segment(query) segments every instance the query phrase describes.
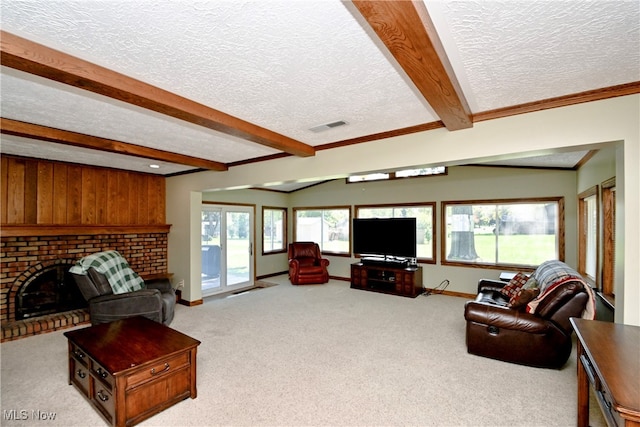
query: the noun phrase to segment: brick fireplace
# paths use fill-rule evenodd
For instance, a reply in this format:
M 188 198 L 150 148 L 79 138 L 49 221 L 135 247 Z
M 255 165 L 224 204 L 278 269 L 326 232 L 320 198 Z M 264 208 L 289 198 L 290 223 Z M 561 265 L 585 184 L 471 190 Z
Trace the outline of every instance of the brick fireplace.
M 167 242 L 168 228 L 160 230 L 129 230 L 107 234 L 89 234 L 85 228 L 82 234 L 65 233 L 56 236 L 48 229 L 44 235 L 37 235 L 37 232 L 27 236 L 17 236 L 3 231 L 0 241 L 0 319 L 2 327 L 2 342 L 90 323 L 89 315 L 86 309 L 73 303 L 60 304 L 64 311 L 52 313 L 54 301 L 68 301 L 75 291 L 68 286 L 75 286 L 75 283 L 67 283 L 64 273 L 68 265 L 72 264 L 85 255 L 106 250 L 117 250 L 127 259 L 133 270 L 140 274 L 143 278 L 167 274 Z M 47 274 L 49 278 L 39 291 L 26 292 L 25 288 L 43 274 Z M 26 315 L 18 307 L 19 303 L 31 299 L 37 299 L 35 304 L 40 311 L 35 310 Z M 56 296 L 56 292 L 66 294 Z

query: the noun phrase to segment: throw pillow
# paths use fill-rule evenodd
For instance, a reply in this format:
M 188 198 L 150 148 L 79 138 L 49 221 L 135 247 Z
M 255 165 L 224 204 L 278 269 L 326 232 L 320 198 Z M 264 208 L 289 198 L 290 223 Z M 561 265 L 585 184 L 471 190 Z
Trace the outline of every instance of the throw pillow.
M 518 291 L 526 284 L 529 278 L 523 272 L 518 272 L 510 281 L 510 282 L 501 289 L 500 292 L 509 298 L 515 296 Z
M 514 309 L 519 309 L 523 308 L 531 301 L 539 295 L 540 289 L 536 288 L 527 289 L 523 287 L 512 297 L 511 297 L 509 302 L 509 306 Z

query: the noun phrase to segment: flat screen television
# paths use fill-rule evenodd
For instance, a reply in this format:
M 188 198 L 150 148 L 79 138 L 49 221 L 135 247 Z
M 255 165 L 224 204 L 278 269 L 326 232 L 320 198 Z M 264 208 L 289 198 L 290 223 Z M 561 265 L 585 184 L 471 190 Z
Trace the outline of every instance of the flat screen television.
M 416 258 L 416 218 L 355 218 L 353 221 L 353 251 L 361 256 L 368 255 L 389 257 Z

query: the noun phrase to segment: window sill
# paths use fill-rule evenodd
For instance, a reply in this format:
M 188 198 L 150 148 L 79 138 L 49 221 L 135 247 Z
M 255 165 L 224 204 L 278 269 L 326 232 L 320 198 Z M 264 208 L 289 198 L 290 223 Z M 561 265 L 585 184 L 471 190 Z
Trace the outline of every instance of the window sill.
M 597 292 L 597 295 L 600 297 L 604 304 L 608 305 L 610 309 L 614 310 L 615 308 L 615 296 L 610 294 L 605 294 L 601 292 Z

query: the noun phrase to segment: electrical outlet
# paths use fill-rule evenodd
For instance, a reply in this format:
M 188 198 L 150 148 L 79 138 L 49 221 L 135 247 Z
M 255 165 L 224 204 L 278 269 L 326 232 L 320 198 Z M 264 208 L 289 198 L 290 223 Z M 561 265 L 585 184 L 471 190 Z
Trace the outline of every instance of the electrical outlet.
M 182 290 L 184 287 L 184 280 L 180 280 L 177 285 L 177 290 Z

